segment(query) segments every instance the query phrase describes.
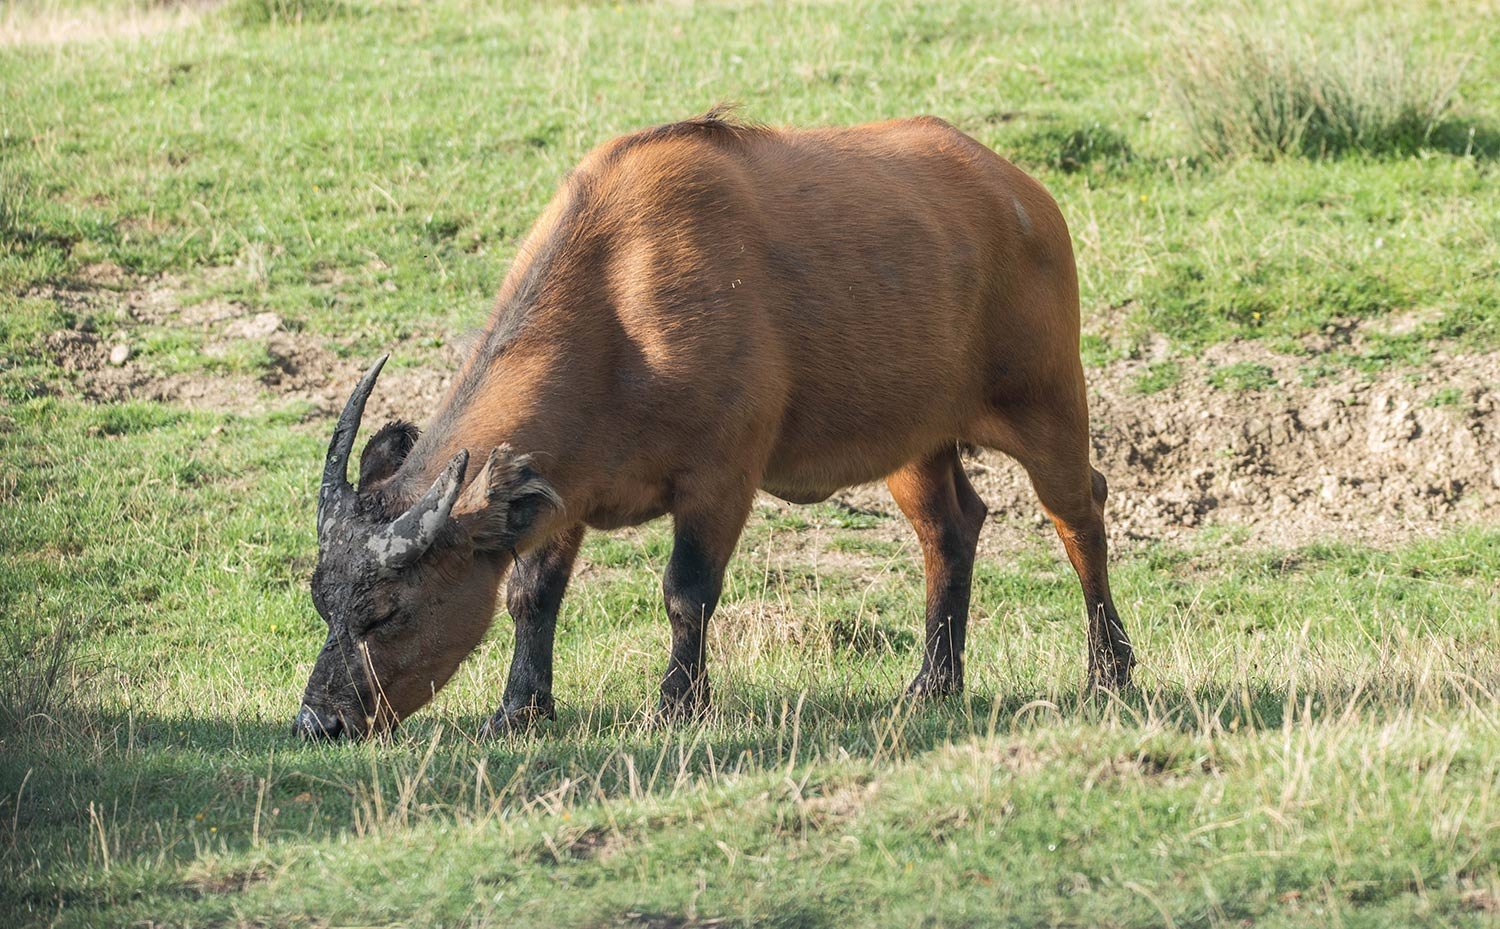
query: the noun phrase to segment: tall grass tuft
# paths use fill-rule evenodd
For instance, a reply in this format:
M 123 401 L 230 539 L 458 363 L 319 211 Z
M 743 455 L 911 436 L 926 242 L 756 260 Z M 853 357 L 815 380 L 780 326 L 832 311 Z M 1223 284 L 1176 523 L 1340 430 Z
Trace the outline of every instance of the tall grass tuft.
M 1333 46 L 1300 33 L 1291 25 L 1225 23 L 1221 28 L 1198 30 L 1179 39 L 1163 76 L 1196 141 L 1209 156 L 1222 159 L 1244 156 L 1273 158 L 1284 155 L 1324 157 L 1350 151 L 1377 153 L 1416 151 L 1426 145 L 1453 110 L 1456 88 L 1470 58 L 1438 55 L 1418 58 L 1409 43 L 1387 36 L 1363 35 Z
M 29 635 L 13 627 L 6 629 L 0 643 L 0 734 L 14 732 L 37 720 L 53 718 L 72 692 L 70 679 L 75 671 L 74 650 L 76 640 L 71 623 L 60 623 L 48 632 Z
M 232 17 L 242 26 L 260 26 L 325 22 L 357 16 L 358 11 L 340 0 L 237 0 L 230 8 Z

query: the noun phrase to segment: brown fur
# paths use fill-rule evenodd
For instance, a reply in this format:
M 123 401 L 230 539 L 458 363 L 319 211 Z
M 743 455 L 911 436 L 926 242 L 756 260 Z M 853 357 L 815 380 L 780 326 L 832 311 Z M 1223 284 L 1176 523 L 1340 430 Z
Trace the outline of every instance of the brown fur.
M 1085 432 L 1075 279 L 1067 228 L 1048 194 L 1023 173 L 939 119 L 916 119 L 856 128 L 795 132 L 752 129 L 692 132 L 718 121 L 702 120 L 613 141 L 588 156 L 543 215 L 503 287 L 492 328 L 513 330 L 500 352 L 472 356 L 427 435 L 443 442 L 427 456 L 432 466 L 406 476 L 411 490 L 424 489 L 451 452 L 465 446 L 478 453 L 504 440 L 534 455 L 567 506 L 558 521 L 624 525 L 670 510 L 683 481 L 721 485 L 724 475 L 694 475 L 690 462 L 733 463 L 745 494 L 758 485 L 794 501 L 815 501 L 852 484 L 880 479 L 954 440 L 1021 451 L 1023 425 L 1010 413 L 1045 401 L 1059 431 Z M 520 308 L 508 302 L 540 256 L 551 261 L 534 303 Z M 1023 234 L 1013 199 L 1025 209 L 1033 230 Z
M 915 690 L 945 692 L 962 685 L 962 634 L 974 548 L 984 509 L 963 474 L 957 449 L 968 444 L 1001 449 L 1025 466 L 1083 582 L 1090 618 L 1090 668 L 1096 682 L 1122 685 L 1133 660 L 1107 591 L 1101 478 L 1089 467 L 1088 412 L 1080 358 L 1077 282 L 1068 230 L 1052 198 L 1037 182 L 952 126 L 931 117 L 802 132 L 743 125 L 712 115 L 611 140 L 586 157 L 539 218 L 501 289 L 493 319 L 429 426 L 380 491 L 398 507 L 417 499 L 460 448 L 480 459 L 503 442 L 528 455 L 563 503 L 540 514 L 513 546 L 523 559 L 571 566 L 582 524 L 608 530 L 672 513 L 679 537 L 666 591 L 675 644 L 664 693 L 668 704 L 707 692 L 700 661 L 702 628 L 758 487 L 793 502 L 814 502 L 848 486 L 884 478 L 917 530 L 926 559 L 929 588 L 928 651 Z

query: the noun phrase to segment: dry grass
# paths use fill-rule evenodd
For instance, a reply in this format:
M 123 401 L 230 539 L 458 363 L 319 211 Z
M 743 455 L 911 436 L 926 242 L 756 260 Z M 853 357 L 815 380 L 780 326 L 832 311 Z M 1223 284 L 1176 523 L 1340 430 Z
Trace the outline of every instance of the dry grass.
M 72 622 L 59 622 L 49 632 L 29 634 L 16 626 L 7 624 L 0 633 L 0 734 L 10 733 L 39 721 L 53 718 L 74 692 L 80 671 L 75 653 L 76 634 Z
M 196 0 L 179 3 L 130 2 L 106 6 L 81 6 L 52 2 L 30 3 L 7 0 L 0 8 L 0 46 L 51 45 L 121 39 L 137 39 L 192 25 L 219 4 L 213 0 Z
M 1363 33 L 1344 41 L 1316 38 L 1288 23 L 1249 22 L 1228 20 L 1181 35 L 1163 70 L 1165 81 L 1198 145 L 1211 157 L 1302 155 L 1320 157 L 1352 150 L 1373 153 L 1416 150 L 1426 144 L 1453 110 L 1456 90 L 1471 57 L 1435 54 L 1420 58 L 1409 41 L 1382 34 Z

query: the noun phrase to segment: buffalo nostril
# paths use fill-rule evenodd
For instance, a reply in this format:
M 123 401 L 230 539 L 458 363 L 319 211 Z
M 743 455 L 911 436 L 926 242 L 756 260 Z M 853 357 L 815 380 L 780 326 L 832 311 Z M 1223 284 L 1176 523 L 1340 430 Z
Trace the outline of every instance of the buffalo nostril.
M 295 734 L 308 741 L 336 740 L 343 734 L 343 720 L 335 715 L 324 716 L 309 706 L 304 705 L 294 720 L 293 730 Z

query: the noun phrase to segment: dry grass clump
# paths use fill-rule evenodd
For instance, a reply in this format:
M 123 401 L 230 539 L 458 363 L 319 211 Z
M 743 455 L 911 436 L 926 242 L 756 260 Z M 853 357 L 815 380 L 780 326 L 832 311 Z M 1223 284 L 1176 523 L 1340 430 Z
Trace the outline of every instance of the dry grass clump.
M 29 635 L 14 627 L 6 629 L 0 637 L 0 734 L 13 732 L 35 721 L 52 718 L 73 692 L 69 680 L 74 670 L 74 649 L 76 637 L 70 623 L 59 623 L 51 631 Z
M 0 47 L 140 39 L 194 24 L 214 5 L 210 2 L 153 2 L 149 0 L 125 0 L 121 2 L 80 4 L 66 0 L 6 0 L 0 7 Z
M 1221 26 L 1202 29 L 1179 38 L 1163 79 L 1200 147 L 1212 157 L 1301 155 L 1323 157 L 1348 151 L 1373 153 L 1416 150 L 1428 143 L 1452 112 L 1457 86 L 1471 57 L 1436 54 L 1418 55 L 1409 42 L 1386 35 L 1363 34 L 1341 42 L 1330 42 L 1302 31 L 1292 24 L 1246 24 L 1226 20 Z

